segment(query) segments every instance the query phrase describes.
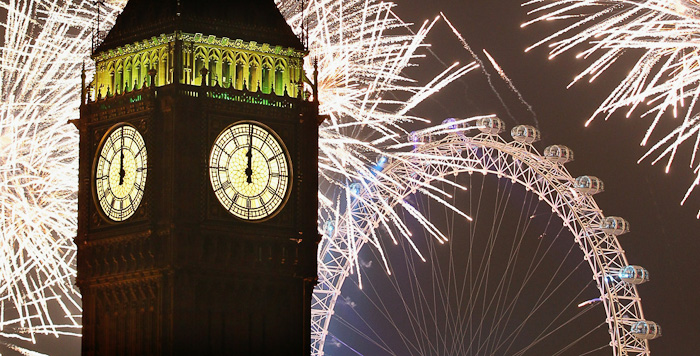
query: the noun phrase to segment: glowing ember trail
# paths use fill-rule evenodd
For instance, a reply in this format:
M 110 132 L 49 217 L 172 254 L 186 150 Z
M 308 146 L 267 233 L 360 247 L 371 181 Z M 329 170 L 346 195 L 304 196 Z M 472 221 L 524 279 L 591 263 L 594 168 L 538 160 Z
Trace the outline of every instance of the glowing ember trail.
M 666 172 L 668 172 L 680 147 L 688 141 L 692 142 L 693 148 L 689 166 L 697 176 L 680 204 L 686 203 L 695 186 L 700 185 L 700 158 L 697 154 L 700 147 L 700 110 L 698 103 L 700 88 L 700 4 L 695 0 L 605 0 L 592 2 L 584 0 L 532 0 L 522 5 L 534 7 L 529 13 L 535 17 L 521 26 L 525 27 L 536 22 L 559 21 L 567 25 L 526 50 L 546 44 L 550 47 L 550 59 L 569 51 L 584 48 L 576 57 L 588 59 L 592 62 L 585 70 L 576 76 L 570 85 L 588 76 L 590 83 L 615 66 L 617 61 L 624 56 L 637 56 L 636 62 L 622 81 L 592 115 L 586 126 L 596 117 L 608 118 L 616 111 L 625 110 L 627 117 L 634 115 L 648 118 L 652 121 L 640 145 L 644 146 L 650 143 L 661 119 L 667 113 L 683 118 L 680 124 L 652 145 L 639 161 L 651 156 L 653 164 L 666 159 Z
M 510 90 L 514 92 L 518 97 L 519 101 L 525 106 L 531 114 L 534 120 L 537 127 L 539 127 L 539 123 L 535 112 L 530 104 L 526 102 L 526 101 L 522 95 L 517 89 L 510 78 L 506 74 L 500 66 L 495 60 L 489 53 L 489 52 L 484 49 L 483 48 L 483 52 L 487 57 L 489 61 L 500 76 L 508 86 Z

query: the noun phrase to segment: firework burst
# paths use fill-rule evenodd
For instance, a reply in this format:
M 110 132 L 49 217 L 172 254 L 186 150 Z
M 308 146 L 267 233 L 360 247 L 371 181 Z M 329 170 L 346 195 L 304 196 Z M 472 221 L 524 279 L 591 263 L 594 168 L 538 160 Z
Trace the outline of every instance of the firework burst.
M 529 12 L 534 18 L 521 26 L 539 22 L 556 20 L 567 23 L 567 26 L 528 48 L 549 44 L 551 58 L 576 49 L 584 48 L 576 57 L 590 59 L 592 63 L 575 78 L 570 85 L 585 78 L 592 82 L 606 71 L 611 70 L 619 59 L 628 56 L 637 56 L 636 62 L 626 76 L 592 115 L 586 125 L 597 117 L 609 118 L 615 111 L 626 111 L 627 116 L 637 115 L 650 118 L 651 123 L 641 143 L 645 145 L 649 144 L 664 114 L 670 113 L 675 117 L 682 117 L 681 123 L 652 145 L 639 161 L 652 157 L 652 164 L 666 159 L 666 172 L 668 172 L 680 147 L 687 143 L 692 143 L 693 151 L 689 165 L 697 176 L 683 199 L 682 204 L 687 201 L 694 187 L 700 184 L 700 161 L 697 156 L 700 145 L 700 111 L 698 105 L 700 93 L 700 4 L 695 0 L 604 0 L 600 1 L 568 0 L 534 0 L 523 4 L 535 8 Z
M 381 175 L 379 167 L 395 157 L 390 148 L 403 140 L 409 134 L 404 128 L 408 123 L 429 121 L 409 114 L 411 110 L 440 89 L 477 67 L 474 63 L 461 66 L 457 63 L 446 68 L 426 84 L 422 84 L 405 75 L 406 68 L 416 65 L 416 59 L 423 57 L 418 50 L 428 46 L 424 39 L 438 20 L 426 21 L 415 32 L 392 11 L 395 4 L 388 2 L 357 0 L 350 1 L 316 0 L 308 2 L 304 10 L 300 12 L 298 1 L 283 1 L 279 5 L 292 28 L 298 30 L 303 38 L 308 38 L 309 55 L 306 64 L 306 73 L 313 73 L 315 63 L 318 67 L 318 76 L 320 111 L 329 118 L 320 129 L 320 215 L 324 222 L 318 225 L 323 234 L 325 221 L 336 222 L 342 209 L 351 200 L 352 192 L 358 185 L 382 181 L 375 178 Z M 410 233 L 398 216 L 388 216 L 380 223 L 397 225 L 404 238 L 410 239 Z M 346 237 L 349 246 L 357 246 L 357 238 L 368 239 L 348 233 Z M 376 235 L 367 241 L 381 250 L 381 244 Z M 378 199 L 372 202 L 380 210 L 385 200 Z M 385 193 L 390 194 L 401 186 L 387 187 Z M 354 256 L 351 262 L 359 269 Z
M 79 293 L 71 284 L 75 274 L 75 248 L 72 242 L 76 230 L 78 133 L 67 121 L 78 117 L 80 70 L 90 52 L 96 25 L 97 4 L 91 1 L 19 0 L 1 0 L 0 5 L 8 14 L 4 24 L 5 33 L 1 56 L 0 95 L 2 102 L 0 109 L 0 198 L 3 262 L 0 269 L 5 281 L 0 291 L 2 337 L 34 341 L 37 333 L 79 335 L 80 321 Z M 407 133 L 401 126 L 409 122 L 426 121 L 409 115 L 410 110 L 434 93 L 475 67 L 454 64 L 438 74 L 428 84 L 420 84 L 403 74 L 421 55 L 416 52 L 426 46 L 424 39 L 436 21 L 424 23 L 414 34 L 392 11 L 394 4 L 376 1 L 351 1 L 321 0 L 308 2 L 303 12 L 298 11 L 298 1 L 286 0 L 278 4 L 294 28 L 305 32 L 311 54 L 307 63 L 307 73 L 313 73 L 313 62 L 318 62 L 319 96 L 322 112 L 330 118 L 321 129 L 321 175 L 324 182 L 320 195 L 323 216 L 332 220 L 341 205 L 341 198 L 348 196 L 353 182 L 367 181 L 378 174 L 372 167 L 376 159 L 392 154 L 385 151 Z M 115 1 L 100 4 L 101 30 L 109 28 L 126 1 Z M 26 353 L 33 352 L 4 342 L 7 347 Z M 394 217 L 390 221 L 408 232 L 402 222 Z M 94 69 L 87 60 L 88 75 Z M 377 238 L 370 243 L 380 248 Z M 356 235 L 347 239 L 355 244 Z
M 80 321 L 79 293 L 73 285 L 76 251 L 72 241 L 75 234 L 77 214 L 77 160 L 78 133 L 67 121 L 77 117 L 81 64 L 90 51 L 94 6 L 89 1 L 25 1 L 7 0 L 0 3 L 7 16 L 3 24 L 4 35 L 0 57 L 0 246 L 1 255 L 0 270 L 3 280 L 0 290 L 0 337 L 34 342 L 36 334 L 79 335 Z M 7 347 L 25 354 L 32 353 L 21 347 L 2 341 Z
M 406 239 L 420 257 L 421 253 L 415 246 L 410 229 L 394 208 L 394 201 L 405 195 L 406 184 L 381 172 L 393 160 L 407 160 L 406 148 L 413 146 L 405 140 L 410 134 L 405 128 L 411 124 L 428 120 L 410 115 L 411 110 L 439 90 L 477 67 L 475 63 L 449 66 L 426 83 L 419 83 L 406 75 L 406 69 L 417 64 L 416 60 L 423 56 L 420 50 L 426 47 L 425 38 L 438 19 L 424 22 L 415 32 L 392 11 L 394 4 L 389 2 L 357 0 L 348 1 L 326 0 L 311 0 L 301 12 L 296 1 L 281 1 L 280 6 L 292 27 L 307 39 L 310 52 L 306 65 L 306 73 L 313 73 L 317 63 L 320 109 L 329 119 L 320 127 L 320 149 L 319 230 L 324 236 L 319 252 L 319 284 L 314 292 L 312 307 L 312 354 L 323 354 L 326 333 L 346 268 L 360 276 L 361 266 L 358 260 L 358 252 L 366 243 L 376 248 L 384 261 L 386 271 L 391 274 L 381 246 L 386 243 L 375 230 L 381 226 L 389 235 L 383 237 L 395 243 L 401 238 Z M 446 238 L 422 213 L 403 203 L 412 217 L 441 242 Z M 429 196 L 451 208 L 440 196 L 447 196 L 446 192 L 432 191 Z M 426 174 L 417 175 L 408 181 L 428 186 Z M 370 195 L 360 197 L 359 191 L 373 191 Z

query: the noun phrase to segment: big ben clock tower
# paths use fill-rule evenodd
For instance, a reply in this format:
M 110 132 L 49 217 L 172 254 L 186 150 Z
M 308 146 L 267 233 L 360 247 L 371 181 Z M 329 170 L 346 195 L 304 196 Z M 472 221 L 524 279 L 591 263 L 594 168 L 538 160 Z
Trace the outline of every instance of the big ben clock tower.
M 305 50 L 276 8 L 273 0 L 130 0 L 115 25 L 93 54 L 97 69 L 93 82 L 83 86 L 80 119 L 75 121 L 80 133 L 80 169 L 77 283 L 83 296 L 83 355 L 306 355 L 310 353 L 310 296 L 316 281 L 317 211 L 318 103 L 303 90 Z

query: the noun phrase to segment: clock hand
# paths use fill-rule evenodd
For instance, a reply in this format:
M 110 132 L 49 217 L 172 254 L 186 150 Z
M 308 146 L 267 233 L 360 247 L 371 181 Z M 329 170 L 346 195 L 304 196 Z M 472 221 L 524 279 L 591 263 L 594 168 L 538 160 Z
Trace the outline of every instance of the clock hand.
M 245 171 L 247 178 L 247 183 L 250 184 L 252 183 L 252 172 L 253 174 L 252 167 L 252 125 L 250 126 L 249 137 L 249 147 L 246 155 L 248 159 L 247 162 L 247 167 Z
M 122 185 L 124 182 L 125 172 L 123 163 L 124 159 L 124 139 L 123 126 L 121 129 L 121 137 L 120 158 L 120 169 L 119 173 L 120 177 L 119 181 L 119 185 Z

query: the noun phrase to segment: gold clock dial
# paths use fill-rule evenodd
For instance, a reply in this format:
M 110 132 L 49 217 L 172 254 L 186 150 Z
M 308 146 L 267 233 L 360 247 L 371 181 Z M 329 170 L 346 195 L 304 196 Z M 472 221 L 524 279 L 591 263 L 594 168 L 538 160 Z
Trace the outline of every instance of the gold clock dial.
M 239 122 L 230 126 L 220 133 L 216 139 L 211 151 L 209 163 L 209 173 L 212 187 L 220 203 L 233 215 L 241 219 L 253 221 L 265 219 L 274 215 L 285 202 L 289 192 L 290 182 L 290 165 L 286 149 L 273 131 L 259 124 L 252 122 Z
M 104 138 L 95 163 L 95 194 L 101 210 L 108 219 L 118 222 L 126 220 L 134 214 L 143 197 L 147 173 L 147 153 L 144 140 L 140 134 L 132 125 L 120 124 L 111 129 Z

